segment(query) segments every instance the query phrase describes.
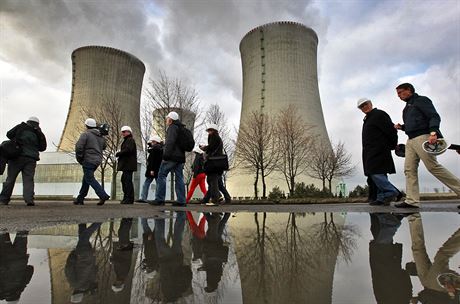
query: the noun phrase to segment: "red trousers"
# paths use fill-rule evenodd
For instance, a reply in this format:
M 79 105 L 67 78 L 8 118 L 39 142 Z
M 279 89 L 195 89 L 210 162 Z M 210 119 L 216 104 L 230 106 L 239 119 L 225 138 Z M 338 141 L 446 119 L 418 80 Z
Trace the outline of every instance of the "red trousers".
M 207 192 L 206 187 L 206 174 L 204 173 L 199 173 L 196 178 L 192 178 L 191 183 L 189 187 L 188 193 L 186 199 L 186 203 L 188 203 L 193 195 L 194 192 L 197 186 L 200 186 L 201 192 L 204 194 L 202 195 L 206 195 Z

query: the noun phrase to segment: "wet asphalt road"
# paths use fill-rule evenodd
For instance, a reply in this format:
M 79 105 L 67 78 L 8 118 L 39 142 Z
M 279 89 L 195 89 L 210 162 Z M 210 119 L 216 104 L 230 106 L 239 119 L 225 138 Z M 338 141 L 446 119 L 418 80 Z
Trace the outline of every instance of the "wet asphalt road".
M 186 207 L 174 207 L 167 203 L 165 206 L 153 206 L 146 204 L 122 205 L 114 201 L 108 202 L 103 206 L 97 206 L 95 201 L 91 201 L 82 206 L 74 206 L 71 201 L 37 201 L 35 207 L 27 207 L 22 201 L 12 201 L 8 206 L 0 205 L 0 231 L 7 231 L 30 230 L 38 228 L 67 224 L 98 222 L 106 221 L 111 218 L 136 217 L 167 217 L 171 215 L 163 211 L 170 210 L 220 212 L 293 212 L 297 213 L 308 212 L 364 212 L 368 213 L 379 212 L 392 212 L 401 213 L 414 212 L 413 209 L 400 209 L 393 206 L 371 206 L 365 203 L 332 203 L 310 204 L 234 204 L 211 207 L 197 204 L 191 204 Z M 420 208 L 415 212 L 459 212 L 460 200 L 451 200 L 423 201 Z

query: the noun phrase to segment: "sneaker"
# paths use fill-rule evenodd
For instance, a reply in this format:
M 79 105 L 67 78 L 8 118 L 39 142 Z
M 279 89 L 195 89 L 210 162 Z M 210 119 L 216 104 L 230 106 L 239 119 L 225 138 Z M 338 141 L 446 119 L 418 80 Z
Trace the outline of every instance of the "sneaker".
M 97 204 L 99 206 L 104 205 L 104 203 L 111 197 L 109 196 L 108 196 L 104 198 L 101 198 Z
M 154 206 L 164 206 L 165 204 L 165 202 L 163 201 L 152 200 L 154 201 L 149 201 L 148 204 Z
M 229 197 L 227 200 L 226 198 L 224 202 L 221 203 L 224 204 L 231 204 L 232 201 Z
M 84 205 L 84 202 L 82 201 L 80 201 L 76 199 L 73 201 L 74 206 L 75 205 Z
M 211 201 L 208 202 L 204 204 L 207 206 L 217 206 L 217 204 Z

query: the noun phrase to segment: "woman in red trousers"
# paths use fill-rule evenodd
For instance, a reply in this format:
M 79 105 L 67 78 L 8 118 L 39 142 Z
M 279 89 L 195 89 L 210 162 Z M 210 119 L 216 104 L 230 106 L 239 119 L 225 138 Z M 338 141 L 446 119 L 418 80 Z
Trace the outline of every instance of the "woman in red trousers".
M 206 187 L 206 174 L 204 173 L 203 162 L 203 152 L 200 148 L 195 148 L 194 150 L 195 154 L 195 158 L 193 163 L 192 165 L 193 177 L 191 181 L 186 199 L 186 203 L 188 203 L 193 195 L 194 192 L 197 186 L 199 186 L 204 196 L 205 196 L 207 192 Z

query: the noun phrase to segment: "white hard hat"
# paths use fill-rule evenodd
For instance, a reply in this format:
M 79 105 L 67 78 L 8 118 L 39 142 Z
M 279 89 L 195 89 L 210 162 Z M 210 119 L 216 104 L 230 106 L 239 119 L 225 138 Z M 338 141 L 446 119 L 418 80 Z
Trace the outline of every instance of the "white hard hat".
M 173 112 L 171 112 L 165 117 L 170 118 L 173 120 L 178 120 L 179 118 L 179 116 L 177 112 L 171 111 Z
M 210 130 L 211 129 L 218 131 L 218 127 L 217 124 L 209 124 L 206 129 L 206 131 Z
M 121 292 L 124 288 L 124 286 L 126 285 L 122 284 L 118 286 L 116 285 L 112 285 L 112 290 L 116 293 Z
M 97 126 L 96 124 L 96 120 L 92 118 L 87 118 L 85 121 L 85 125 L 89 127 L 93 127 L 93 128 Z
M 357 102 L 357 106 L 358 108 L 363 104 L 367 102 L 368 102 L 372 101 L 368 98 L 360 98 Z
M 71 303 L 81 303 L 84 297 L 84 293 L 80 292 L 81 293 L 72 294 L 70 299 Z
M 126 131 L 130 131 L 128 132 L 132 133 L 132 131 L 131 127 L 127 126 L 122 126 L 121 131 L 121 132 Z
M 153 135 L 155 136 L 151 136 L 149 140 L 150 141 L 154 141 L 158 143 L 160 143 L 162 141 L 160 137 L 157 135 Z
M 32 121 L 38 123 L 39 123 L 39 119 L 37 117 L 33 116 L 31 116 L 28 120 L 28 121 Z
M 436 142 L 437 143 L 431 144 L 427 141 L 425 141 L 422 145 L 423 150 L 428 153 L 434 155 L 439 155 L 445 152 L 448 148 L 448 144 L 443 138 L 439 138 Z

